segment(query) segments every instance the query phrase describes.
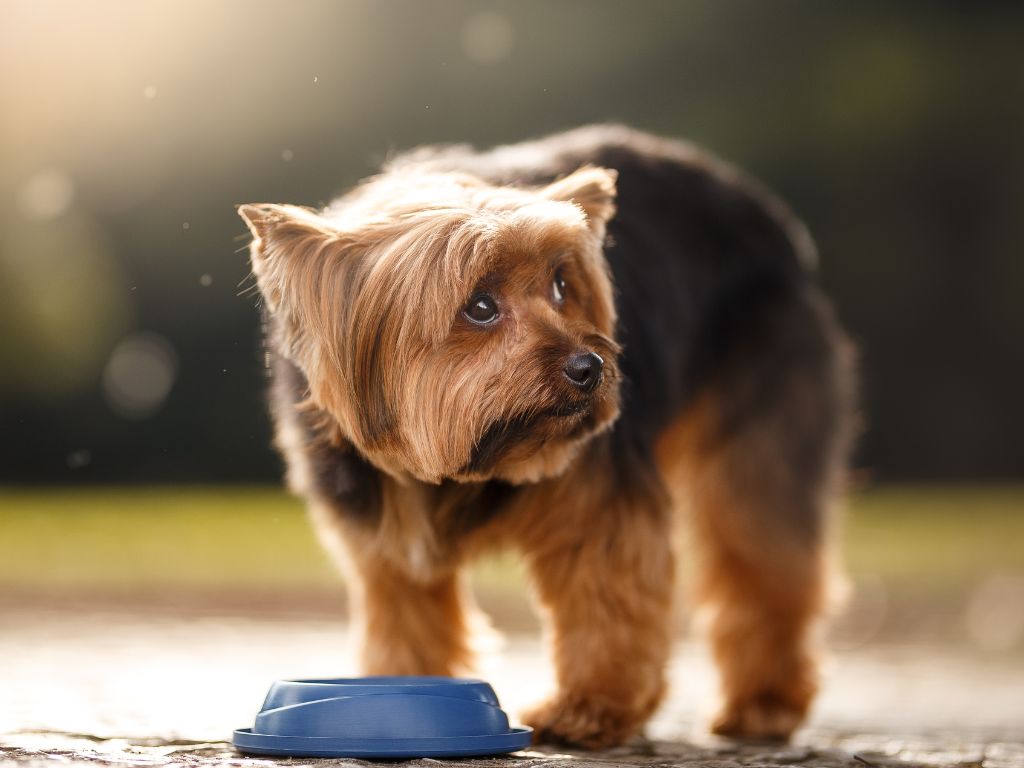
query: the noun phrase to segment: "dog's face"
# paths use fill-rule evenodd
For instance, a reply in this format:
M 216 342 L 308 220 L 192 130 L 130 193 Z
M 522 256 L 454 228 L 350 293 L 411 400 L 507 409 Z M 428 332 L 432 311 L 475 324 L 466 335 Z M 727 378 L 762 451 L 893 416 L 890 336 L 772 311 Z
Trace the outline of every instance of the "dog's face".
M 303 370 L 310 385 L 309 404 L 330 416 L 337 431 L 378 467 L 398 477 L 409 475 L 428 482 L 500 478 L 516 483 L 562 473 L 585 440 L 610 425 L 618 414 L 619 380 L 612 287 L 601 247 L 607 221 L 614 212 L 614 174 L 603 169 L 585 168 L 544 188 L 491 187 L 473 176 L 449 173 L 391 172 L 370 180 L 322 214 L 291 206 L 250 205 L 239 208 L 255 237 L 251 249 L 252 269 L 273 319 L 276 347 Z

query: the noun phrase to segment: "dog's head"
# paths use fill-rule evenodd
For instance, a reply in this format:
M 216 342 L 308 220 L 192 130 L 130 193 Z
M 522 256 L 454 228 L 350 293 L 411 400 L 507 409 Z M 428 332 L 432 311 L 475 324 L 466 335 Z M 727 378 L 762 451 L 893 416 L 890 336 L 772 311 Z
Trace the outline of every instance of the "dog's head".
M 276 327 L 275 345 L 303 371 L 309 383 L 309 403 L 335 420 L 337 431 L 378 467 L 398 477 L 410 475 L 425 481 L 501 479 L 520 483 L 562 473 L 586 439 L 609 426 L 618 415 L 619 381 L 612 286 L 602 248 L 606 222 L 614 213 L 615 175 L 605 169 L 588 167 L 541 188 L 496 187 L 465 174 L 394 171 L 369 180 L 322 213 L 292 206 L 244 205 L 238 209 L 254 235 L 251 251 L 252 269 Z

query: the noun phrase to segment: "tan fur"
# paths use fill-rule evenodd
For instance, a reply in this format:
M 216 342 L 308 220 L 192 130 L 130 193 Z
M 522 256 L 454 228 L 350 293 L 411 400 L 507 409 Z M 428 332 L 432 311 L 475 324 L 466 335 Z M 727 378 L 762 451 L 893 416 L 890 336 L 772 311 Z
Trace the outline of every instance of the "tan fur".
M 786 528 L 796 506 L 826 504 L 832 490 L 815 499 L 816 490 L 796 483 L 778 452 L 773 429 L 786 428 L 782 423 L 760 425 L 723 438 L 715 391 L 705 394 L 663 435 L 658 446 L 658 460 L 666 477 L 675 478 L 674 490 L 678 505 L 689 510 L 697 577 L 691 591 L 704 619 L 720 674 L 722 702 L 711 728 L 717 734 L 762 739 L 786 739 L 804 719 L 818 687 L 818 664 L 814 644 L 816 624 L 824 611 L 830 550 L 828 534 L 802 539 Z
M 554 698 L 526 714 L 524 719 L 536 728 L 539 740 L 560 740 L 595 747 L 618 743 L 636 734 L 660 702 L 665 691 L 664 674 L 671 642 L 674 570 L 668 502 L 658 487 L 636 488 L 628 497 L 616 491 L 607 473 L 607 457 L 591 451 L 564 476 L 535 488 L 508 533 L 525 556 L 541 605 L 548 615 L 551 644 L 559 690 Z

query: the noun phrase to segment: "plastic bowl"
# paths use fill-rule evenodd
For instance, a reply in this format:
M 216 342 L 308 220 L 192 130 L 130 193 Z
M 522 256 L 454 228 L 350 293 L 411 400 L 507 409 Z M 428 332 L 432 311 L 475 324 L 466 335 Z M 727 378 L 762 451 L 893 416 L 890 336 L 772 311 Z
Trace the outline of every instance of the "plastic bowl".
M 234 731 L 233 745 L 243 753 L 286 756 L 388 758 L 497 755 L 524 748 L 531 743 L 531 728 L 511 728 L 492 687 L 481 680 L 440 677 L 366 677 L 360 678 L 281 681 L 274 682 L 252 728 Z

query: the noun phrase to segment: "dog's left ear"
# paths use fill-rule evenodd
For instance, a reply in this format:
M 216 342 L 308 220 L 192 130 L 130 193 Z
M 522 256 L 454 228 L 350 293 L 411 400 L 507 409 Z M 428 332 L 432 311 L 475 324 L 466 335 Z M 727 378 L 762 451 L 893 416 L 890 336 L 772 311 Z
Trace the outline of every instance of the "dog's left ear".
M 599 236 L 603 236 L 606 223 L 613 217 L 615 210 L 616 184 L 617 172 L 607 168 L 588 166 L 582 168 L 544 188 L 542 192 L 548 199 L 571 202 L 582 208 L 586 215 L 591 229 Z

